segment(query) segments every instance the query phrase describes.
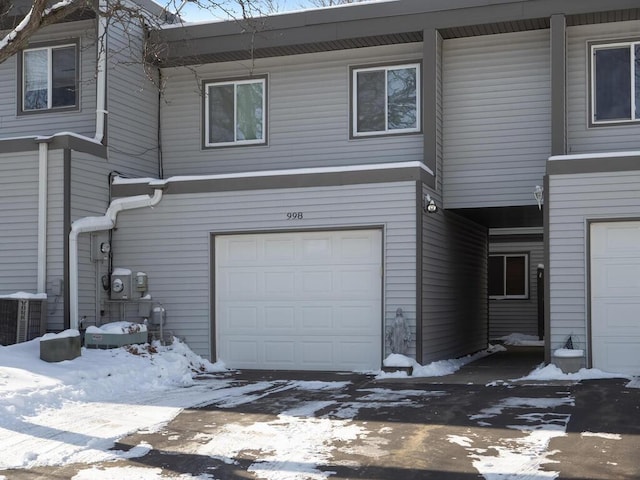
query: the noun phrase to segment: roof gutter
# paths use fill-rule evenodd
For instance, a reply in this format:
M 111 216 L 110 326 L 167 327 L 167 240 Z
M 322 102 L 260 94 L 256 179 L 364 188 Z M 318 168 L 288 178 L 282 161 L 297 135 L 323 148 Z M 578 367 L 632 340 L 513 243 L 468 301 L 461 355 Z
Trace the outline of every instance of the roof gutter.
M 78 267 L 78 238 L 80 234 L 85 233 L 110 230 L 115 227 L 118 214 L 123 211 L 128 210 L 148 207 L 152 207 L 158 204 L 162 198 L 163 192 L 162 188 L 156 188 L 152 196 L 146 195 L 141 195 L 116 199 L 112 201 L 104 216 L 100 217 L 87 217 L 79 219 L 73 222 L 69 236 L 69 276 L 70 298 L 70 328 L 74 329 L 78 329 L 79 325 L 79 307 L 78 296 L 79 298 L 78 285 L 79 276 Z

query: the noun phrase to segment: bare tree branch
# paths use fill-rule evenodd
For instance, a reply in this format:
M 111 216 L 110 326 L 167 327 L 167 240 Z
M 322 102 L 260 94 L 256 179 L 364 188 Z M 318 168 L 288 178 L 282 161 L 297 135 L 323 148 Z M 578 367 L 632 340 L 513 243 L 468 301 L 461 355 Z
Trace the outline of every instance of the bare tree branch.
M 1 63 L 25 47 L 35 32 L 48 25 L 56 23 L 60 21 L 72 13 L 83 7 L 88 5 L 82 0 L 63 0 L 48 7 L 48 0 L 33 0 L 30 11 L 24 17 L 20 23 L 0 41 L 0 63 Z

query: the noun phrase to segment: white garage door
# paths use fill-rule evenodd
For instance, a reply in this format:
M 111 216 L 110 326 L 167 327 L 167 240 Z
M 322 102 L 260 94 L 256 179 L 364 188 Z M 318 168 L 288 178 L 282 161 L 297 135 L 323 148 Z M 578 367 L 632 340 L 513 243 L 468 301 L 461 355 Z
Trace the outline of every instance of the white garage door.
M 602 370 L 620 373 L 640 374 L 640 222 L 602 222 L 591 225 L 591 305 L 592 351 L 593 366 Z
M 215 322 L 218 358 L 232 368 L 354 371 L 380 368 L 382 351 L 382 238 L 380 230 L 355 230 L 351 231 L 305 232 L 219 236 L 215 240 L 216 315 Z

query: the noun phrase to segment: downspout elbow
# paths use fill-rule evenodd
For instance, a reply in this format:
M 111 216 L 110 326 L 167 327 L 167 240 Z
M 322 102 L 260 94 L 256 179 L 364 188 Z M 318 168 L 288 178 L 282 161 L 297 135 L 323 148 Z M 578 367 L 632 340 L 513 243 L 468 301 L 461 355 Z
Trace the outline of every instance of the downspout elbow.
M 78 289 L 79 283 L 78 260 L 78 238 L 80 234 L 85 233 L 110 230 L 115 227 L 118 214 L 122 211 L 147 207 L 153 207 L 161 201 L 164 191 L 160 188 L 155 188 L 153 195 L 142 195 L 131 197 L 120 198 L 112 201 L 104 216 L 100 217 L 86 217 L 73 222 L 69 238 L 69 276 L 70 298 L 70 328 L 74 329 L 78 329 L 79 325 L 79 294 Z

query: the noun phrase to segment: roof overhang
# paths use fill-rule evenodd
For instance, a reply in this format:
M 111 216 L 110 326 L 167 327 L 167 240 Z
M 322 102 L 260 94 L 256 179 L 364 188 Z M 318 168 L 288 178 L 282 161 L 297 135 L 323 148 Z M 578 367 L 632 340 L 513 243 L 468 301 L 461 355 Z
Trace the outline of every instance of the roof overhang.
M 634 20 L 640 19 L 640 11 L 637 0 L 502 0 L 399 0 L 386 2 L 355 4 L 341 7 L 304 11 L 244 20 L 166 26 L 153 33 L 154 41 L 162 46 L 162 53 L 156 60 L 160 66 L 176 66 L 290 55 L 422 41 L 423 31 L 437 30 L 444 39 L 549 28 L 549 17 L 559 14 L 566 16 L 568 25 Z

